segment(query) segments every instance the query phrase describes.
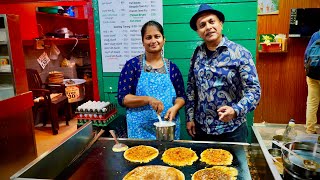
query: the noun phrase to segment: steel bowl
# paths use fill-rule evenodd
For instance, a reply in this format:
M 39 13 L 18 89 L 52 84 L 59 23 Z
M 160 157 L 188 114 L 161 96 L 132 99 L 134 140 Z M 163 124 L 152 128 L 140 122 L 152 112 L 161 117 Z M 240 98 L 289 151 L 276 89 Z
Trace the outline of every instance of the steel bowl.
M 268 149 L 268 152 L 274 157 L 281 157 L 281 149 L 275 148 L 270 148 L 272 149 Z
M 281 144 L 283 144 L 283 135 L 277 135 L 273 136 L 273 141 L 276 141 L 280 143 Z M 281 148 L 278 146 L 273 143 L 272 144 L 272 148 Z
M 296 157 L 290 153 L 283 149 L 281 149 L 282 153 L 282 157 L 284 168 L 284 179 L 320 179 L 320 168 L 314 169 L 310 169 L 305 166 L 302 160 Z M 318 163 L 320 163 L 320 144 L 307 142 L 292 142 L 284 144 L 284 146 L 293 151 L 304 158 L 304 159 L 313 160 L 317 162 Z
M 279 141 L 283 141 L 283 135 L 275 135 L 274 137 L 273 135 L 273 140 Z

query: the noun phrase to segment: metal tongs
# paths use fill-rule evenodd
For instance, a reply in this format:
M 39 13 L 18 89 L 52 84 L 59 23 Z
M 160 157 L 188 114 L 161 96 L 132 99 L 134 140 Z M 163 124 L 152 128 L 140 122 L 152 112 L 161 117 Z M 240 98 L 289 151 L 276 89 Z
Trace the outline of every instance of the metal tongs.
M 307 159 L 304 158 L 293 151 L 289 149 L 283 145 L 276 141 L 273 141 L 274 144 L 280 147 L 288 152 L 288 153 L 293 155 L 299 159 L 303 162 L 305 168 L 306 167 L 307 169 L 314 170 L 320 168 L 320 163 L 319 165 L 316 161 Z

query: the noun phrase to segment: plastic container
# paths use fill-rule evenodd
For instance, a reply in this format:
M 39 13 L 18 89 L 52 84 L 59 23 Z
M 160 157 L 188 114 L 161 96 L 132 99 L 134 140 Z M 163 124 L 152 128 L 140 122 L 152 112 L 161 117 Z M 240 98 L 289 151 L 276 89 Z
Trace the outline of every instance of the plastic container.
M 261 47 L 262 47 L 261 51 L 266 52 L 278 52 L 282 50 L 281 43 L 277 42 L 270 42 L 270 44 L 264 43 L 260 43 Z
M 44 12 L 50 14 L 58 14 L 59 7 L 58 6 L 54 6 L 52 7 L 38 7 L 38 11 L 40 12 Z
M 286 142 L 290 142 L 294 141 L 297 135 L 297 133 L 295 129 L 295 123 L 293 119 L 291 119 L 288 124 L 283 134 L 283 141 Z

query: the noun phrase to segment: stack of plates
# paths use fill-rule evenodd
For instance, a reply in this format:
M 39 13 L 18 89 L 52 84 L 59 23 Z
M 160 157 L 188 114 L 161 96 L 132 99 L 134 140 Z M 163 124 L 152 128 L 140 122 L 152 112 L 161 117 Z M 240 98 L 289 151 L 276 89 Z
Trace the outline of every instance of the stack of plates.
M 49 78 L 48 76 L 49 82 L 50 83 L 63 83 L 64 76 L 62 72 L 56 71 L 53 71 L 49 72 Z

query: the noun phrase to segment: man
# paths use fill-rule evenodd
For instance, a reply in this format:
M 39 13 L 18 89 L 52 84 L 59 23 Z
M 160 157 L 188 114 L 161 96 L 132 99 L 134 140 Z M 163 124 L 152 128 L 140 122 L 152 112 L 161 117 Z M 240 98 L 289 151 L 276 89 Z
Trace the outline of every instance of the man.
M 240 45 L 228 40 L 226 36 L 222 35 L 223 24 L 225 20 L 224 14 L 206 4 L 201 4 L 197 13 L 190 19 L 190 27 L 204 40 L 203 44 L 197 47 L 191 60 L 191 65 L 188 76 L 186 109 L 187 117 L 187 130 L 194 140 L 216 141 L 237 142 L 246 142 L 248 131 L 246 123 L 246 114 L 255 109 L 260 99 L 261 92 L 258 77 L 251 53 L 246 49 Z
M 309 134 L 316 134 L 316 129 L 315 127 L 317 123 L 317 113 L 319 105 L 320 99 L 320 69 L 319 65 L 320 65 L 318 61 L 320 56 L 319 53 L 319 49 L 320 45 L 318 45 L 314 42 L 316 42 L 320 43 L 320 31 L 316 31 L 312 36 L 308 44 L 305 52 L 304 61 L 306 72 L 307 77 L 306 77 L 308 88 L 307 104 L 306 115 L 306 132 Z M 313 67 L 312 68 L 312 64 L 315 63 Z M 315 60 L 314 62 L 312 61 Z

